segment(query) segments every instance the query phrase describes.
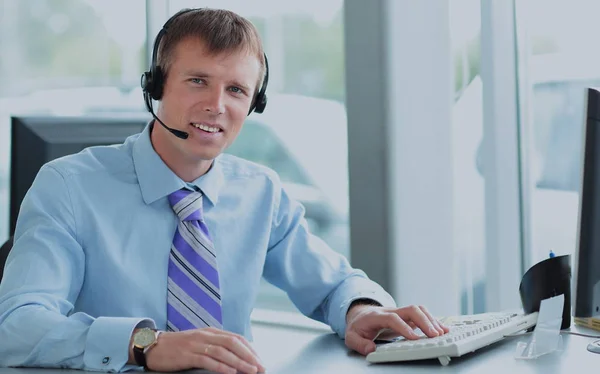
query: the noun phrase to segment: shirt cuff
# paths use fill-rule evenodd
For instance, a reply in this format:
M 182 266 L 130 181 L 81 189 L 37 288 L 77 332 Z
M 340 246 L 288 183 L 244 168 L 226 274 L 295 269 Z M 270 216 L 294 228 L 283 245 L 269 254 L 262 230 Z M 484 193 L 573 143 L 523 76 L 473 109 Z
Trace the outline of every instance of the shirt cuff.
M 142 327 L 156 328 L 154 321 L 149 319 L 131 318 L 109 317 L 98 317 L 89 328 L 83 360 L 86 370 L 104 371 L 111 372 L 121 372 L 137 368 L 139 366 L 127 365 L 129 357 L 129 345 L 134 328 L 144 328 Z
M 365 298 L 373 300 L 385 307 L 396 307 L 396 303 L 391 296 L 381 286 L 367 278 L 357 276 L 353 276 L 345 280 L 339 287 L 334 294 L 331 300 L 328 315 L 329 324 L 333 330 L 343 339 L 345 338 L 346 326 L 346 316 L 351 303 L 356 300 Z

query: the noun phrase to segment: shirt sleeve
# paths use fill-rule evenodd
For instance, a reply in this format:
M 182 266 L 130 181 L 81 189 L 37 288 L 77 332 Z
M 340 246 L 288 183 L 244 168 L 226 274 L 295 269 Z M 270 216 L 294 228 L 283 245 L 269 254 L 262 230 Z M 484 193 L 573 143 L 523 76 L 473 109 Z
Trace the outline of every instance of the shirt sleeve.
M 101 317 L 96 319 L 82 312 L 73 313 L 74 305 L 84 281 L 85 263 L 84 251 L 78 240 L 75 220 L 68 187 L 62 174 L 53 167 L 46 165 L 40 171 L 22 203 L 15 234 L 13 247 L 8 257 L 0 288 L 0 366 L 51 367 L 83 369 L 97 371 L 125 371 L 135 367 L 125 365 L 128 359 L 130 338 L 135 327 L 140 326 L 154 327 L 154 322 L 148 319 L 138 318 Z
M 304 207 L 288 195 L 283 188 L 279 188 L 274 211 L 271 236 L 263 274 L 266 280 L 287 293 L 291 300 L 304 315 L 329 325 L 343 339 L 345 335 L 346 325 L 346 314 L 350 305 L 354 300 L 364 298 L 376 301 L 382 305 L 392 307 L 396 305 L 393 299 L 381 286 L 369 279 L 362 270 L 352 268 L 344 256 L 334 251 L 322 240 L 309 232 L 307 222 L 304 216 Z

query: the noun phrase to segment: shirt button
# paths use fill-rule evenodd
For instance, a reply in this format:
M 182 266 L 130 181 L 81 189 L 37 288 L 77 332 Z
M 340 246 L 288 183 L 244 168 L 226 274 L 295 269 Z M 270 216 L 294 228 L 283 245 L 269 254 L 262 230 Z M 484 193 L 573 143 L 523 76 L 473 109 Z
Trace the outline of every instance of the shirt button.
M 102 363 L 104 365 L 108 365 L 110 362 L 111 358 L 107 356 L 103 358 Z

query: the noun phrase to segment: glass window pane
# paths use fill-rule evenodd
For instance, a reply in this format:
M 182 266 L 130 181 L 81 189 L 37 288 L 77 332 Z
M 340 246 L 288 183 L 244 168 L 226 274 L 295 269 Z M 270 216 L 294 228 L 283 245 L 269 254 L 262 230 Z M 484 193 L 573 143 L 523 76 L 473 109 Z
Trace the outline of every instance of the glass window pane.
M 479 0 L 450 1 L 450 12 L 451 42 L 454 59 L 455 93 L 455 103 L 453 109 L 453 138 L 454 222 L 455 248 L 459 257 L 457 263 L 459 268 L 461 291 L 461 313 L 471 314 L 485 312 L 485 211 L 484 186 L 482 158 L 483 122 L 482 82 L 480 74 L 480 32 L 481 12 Z
M 580 168 L 585 104 L 585 87 L 600 85 L 600 52 L 594 47 L 597 43 L 593 27 L 597 22 L 597 15 L 600 10 L 600 3 L 594 0 L 560 1 L 560 0 L 518 1 L 517 16 L 521 37 L 525 42 L 525 71 L 521 74 L 528 84 L 528 91 L 520 94 L 526 98 L 526 106 L 531 114 L 527 134 L 531 136 L 527 140 L 529 158 L 523 166 L 530 174 L 531 182 L 531 236 L 530 265 L 547 257 L 550 250 L 558 254 L 572 254 L 575 248 L 581 172 Z M 539 9 L 544 9 L 544 16 L 540 17 Z
M 345 256 L 349 255 L 347 135 L 344 99 L 343 0 L 288 2 L 229 0 L 173 0 L 169 2 L 171 15 L 183 8 L 205 7 L 230 9 L 247 18 L 256 25 L 261 35 L 269 61 L 270 71 L 267 108 L 264 114 L 252 114 L 245 124 L 238 138 L 226 152 L 266 165 L 278 172 L 288 192 L 305 206 L 307 219 L 313 232 L 327 242 L 332 248 Z M 265 283 L 258 301 L 259 306 L 280 309 L 295 310 L 282 292 Z
M 10 141 L 9 117 L 13 114 L 26 113 L 68 115 L 79 115 L 92 112 L 119 110 L 143 110 L 143 102 L 139 85 L 139 76 L 146 67 L 146 41 L 145 0 L 118 1 L 94 0 L 0 0 L 0 47 L 2 54 L 0 61 L 0 142 L 0 242 L 4 242 L 8 234 L 8 184 Z

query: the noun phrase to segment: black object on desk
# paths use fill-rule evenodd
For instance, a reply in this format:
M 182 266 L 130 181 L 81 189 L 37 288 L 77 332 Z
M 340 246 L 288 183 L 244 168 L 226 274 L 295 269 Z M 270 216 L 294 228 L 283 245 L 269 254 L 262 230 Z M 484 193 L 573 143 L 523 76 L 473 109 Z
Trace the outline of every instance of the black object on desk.
M 564 294 L 564 305 L 562 319 L 561 329 L 566 329 L 570 327 L 571 323 L 571 276 L 570 255 L 563 255 L 549 258 L 537 263 L 528 270 L 523 277 L 519 289 L 524 312 L 528 314 L 539 311 L 542 300 Z

